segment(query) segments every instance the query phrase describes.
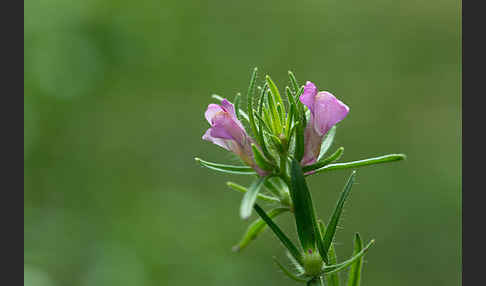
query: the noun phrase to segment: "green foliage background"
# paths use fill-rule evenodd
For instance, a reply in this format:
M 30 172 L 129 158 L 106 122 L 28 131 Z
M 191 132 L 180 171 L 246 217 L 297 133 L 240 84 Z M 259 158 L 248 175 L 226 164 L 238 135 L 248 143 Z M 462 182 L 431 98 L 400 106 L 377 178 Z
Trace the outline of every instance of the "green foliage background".
M 401 162 L 364 168 L 359 171 L 337 235 L 337 253 L 342 259 L 352 254 L 353 232 L 358 231 L 366 242 L 375 237 L 376 243 L 366 256 L 362 285 L 459 285 L 461 277 L 461 9 L 459 1 L 442 0 L 428 1 L 310 1 L 129 1 L 102 0 L 70 1 L 52 0 L 40 1 L 26 0 L 25 4 L 24 173 L 25 285 L 104 285 L 293 285 L 271 261 L 274 254 L 284 261 L 283 248 L 268 230 L 240 254 L 230 252 L 249 222 L 242 222 L 237 214 L 241 196 L 225 187 L 226 179 L 247 185 L 250 178 L 218 174 L 196 165 L 194 156 L 218 162 L 238 161 L 224 150 L 200 139 L 207 127 L 203 114 L 213 92 L 232 99 L 236 92 L 246 90 L 252 66 L 260 67 L 260 78 L 269 73 L 282 91 L 287 82 L 287 70 L 292 69 L 300 81 L 311 80 L 322 90 L 329 90 L 350 107 L 350 115 L 339 125 L 332 151 L 341 146 L 345 147 L 343 162 L 390 153 L 406 153 L 409 159 Z M 329 217 L 350 170 L 312 176 L 308 181 L 320 217 Z M 289 215 L 276 219 L 296 239 L 295 228 Z

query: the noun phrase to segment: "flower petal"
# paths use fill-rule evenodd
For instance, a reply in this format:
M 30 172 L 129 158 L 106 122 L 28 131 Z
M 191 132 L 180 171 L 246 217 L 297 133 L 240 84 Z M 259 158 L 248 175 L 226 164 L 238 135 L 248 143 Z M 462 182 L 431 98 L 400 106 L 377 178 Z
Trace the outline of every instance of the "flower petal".
M 231 103 L 225 98 L 221 101 L 221 106 L 224 110 L 232 115 L 233 118 L 236 118 L 236 115 L 234 105 Z
M 307 106 L 312 113 L 314 113 L 314 108 L 315 98 L 317 94 L 317 88 L 313 82 L 307 81 L 302 95 L 299 98 L 302 103 Z
M 212 124 L 212 119 L 214 116 L 214 115 L 223 110 L 222 109 L 221 106 L 220 106 L 216 104 L 209 104 L 207 109 L 205 113 L 205 117 L 209 123 L 210 124 Z
M 328 92 L 319 92 L 316 97 L 314 105 L 315 110 L 314 114 L 315 116 L 314 123 L 315 131 L 321 135 L 325 135 L 329 130 L 333 126 L 342 120 L 346 117 L 349 111 L 349 107 L 335 97 L 335 96 Z
M 209 128 L 202 137 L 202 139 L 213 143 L 231 152 L 230 147 L 225 139 L 217 138 L 211 136 L 211 129 L 213 128 Z

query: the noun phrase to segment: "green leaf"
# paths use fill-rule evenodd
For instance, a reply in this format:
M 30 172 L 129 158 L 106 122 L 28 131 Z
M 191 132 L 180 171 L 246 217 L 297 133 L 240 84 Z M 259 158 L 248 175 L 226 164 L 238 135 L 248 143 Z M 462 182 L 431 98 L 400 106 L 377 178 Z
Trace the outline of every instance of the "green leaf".
M 264 231 L 267 225 L 263 219 L 259 218 L 253 222 L 249 225 L 245 233 L 239 243 L 233 247 L 233 251 L 239 251 L 243 249 L 249 245 L 252 241 L 256 239 L 258 235 Z M 270 210 L 267 214 L 269 218 L 274 218 L 283 213 L 289 211 L 289 208 L 280 207 Z
M 295 146 L 294 157 L 299 161 L 301 161 L 304 155 L 305 149 L 304 134 L 304 130 L 303 121 L 299 121 L 297 125 L 296 123 Z
M 294 73 L 293 75 L 292 71 L 288 71 L 288 73 L 291 85 L 293 89 L 294 93 L 295 93 L 299 90 L 299 86 L 296 79 Z
M 341 215 L 344 204 L 346 200 L 349 195 L 351 188 L 355 180 L 356 172 L 357 171 L 353 171 L 351 175 L 347 181 L 345 186 L 342 192 L 339 200 L 335 208 L 330 221 L 326 229 L 322 242 L 325 253 L 328 251 L 334 237 L 339 219 Z
M 263 111 L 264 102 L 265 96 L 266 90 L 267 92 L 268 86 L 266 82 L 265 81 L 264 87 L 260 89 L 260 93 L 258 107 L 258 111 L 257 113 L 261 115 Z
M 240 185 L 233 182 L 227 182 L 227 186 L 228 186 L 234 190 L 243 193 L 247 193 L 248 191 L 249 190 L 245 187 Z M 272 196 L 268 196 L 260 193 L 257 195 L 257 199 L 259 199 L 263 201 L 266 201 L 272 203 L 276 203 L 281 201 L 277 198 Z M 265 181 L 265 182 L 266 183 L 268 180 Z
M 287 85 L 286 87 L 286 93 L 289 103 L 290 106 L 288 116 L 287 114 L 286 128 L 287 132 L 286 136 L 290 139 L 292 132 L 291 128 L 293 128 L 292 124 L 295 117 L 295 114 L 297 110 L 297 108 L 294 97 L 293 96 L 289 87 Z
M 210 169 L 225 173 L 237 174 L 248 175 L 254 175 L 257 173 L 251 167 L 247 166 L 242 166 L 228 165 L 216 163 L 208 162 L 196 157 L 195 160 L 197 162 L 201 165 Z
M 316 245 L 319 243 L 321 238 L 317 223 L 310 193 L 308 189 L 300 163 L 294 158 L 292 158 L 290 174 L 290 193 L 294 206 L 294 212 L 297 231 L 300 241 L 304 251 L 310 250 L 315 250 Z M 323 260 L 327 262 L 327 258 L 323 257 Z
M 302 255 L 296 247 L 290 240 L 282 231 L 265 212 L 258 204 L 255 204 L 254 207 L 255 210 L 259 215 L 267 224 L 277 237 L 287 249 L 295 260 L 299 263 L 302 264 Z
M 325 284 L 322 278 L 323 277 L 315 277 L 313 278 L 307 282 L 307 286 L 325 286 Z
M 276 258 L 277 257 L 273 257 L 274 262 L 276 263 L 278 267 L 282 270 L 284 274 L 293 280 L 304 283 L 308 281 L 306 280 L 298 277 L 290 271 L 283 266 Z
M 337 160 L 341 157 L 344 150 L 344 148 L 342 147 L 340 147 L 331 155 L 323 160 L 310 165 L 306 166 L 303 167 L 303 171 L 306 173 L 323 167 L 324 166 L 325 166 L 336 160 Z
M 282 109 L 282 113 L 279 115 L 284 115 L 285 113 L 285 109 L 284 104 L 282 100 L 282 98 L 278 90 L 278 89 L 273 81 L 268 74 L 267 76 L 266 74 L 266 81 L 274 98 L 276 99 L 276 103 L 277 107 L 280 103 Z
M 276 179 L 278 179 L 278 177 L 273 177 L 271 178 L 270 178 L 264 182 L 265 187 L 276 196 L 280 198 L 281 197 L 282 197 L 284 191 L 279 184 L 279 186 L 275 185 L 278 184 L 273 181 Z
M 240 207 L 240 216 L 244 219 L 246 219 L 250 217 L 252 210 L 256 200 L 258 194 L 264 182 L 267 178 L 268 177 L 258 177 L 250 186 L 248 190 L 243 197 Z
M 249 118 L 247 113 L 242 110 L 240 107 L 240 109 L 236 109 L 235 107 L 235 112 L 239 112 L 238 113 L 241 117 L 242 118 L 248 122 L 249 122 Z M 222 101 L 224 98 L 218 95 L 214 94 L 211 97 L 220 101 Z
M 300 87 L 296 94 L 296 103 L 299 111 L 300 121 L 301 121 L 305 124 L 302 125 L 305 127 L 307 123 L 306 112 L 306 108 L 300 100 L 300 96 L 303 92 L 304 90 L 304 86 Z
M 234 105 L 235 111 L 240 110 L 239 106 L 240 106 L 241 97 L 241 93 L 238 92 L 235 97 L 234 101 Z M 235 112 L 238 119 L 240 119 L 239 112 Z
M 360 257 L 355 263 L 351 265 L 350 272 L 349 270 L 348 277 L 347 286 L 360 286 L 362 269 L 363 263 L 363 257 Z M 362 250 L 363 246 L 362 241 L 359 234 L 357 232 L 355 235 L 353 256 L 355 256 Z
M 247 93 L 247 102 L 248 106 L 247 109 L 249 117 L 249 121 L 251 129 L 254 135 L 258 134 L 258 130 L 255 124 L 255 122 L 253 114 L 253 99 L 255 87 L 256 77 L 257 79 L 257 73 L 258 69 L 255 67 L 253 71 Z
M 324 271 L 327 275 L 328 274 L 336 273 L 348 267 L 354 263 L 359 259 L 367 252 L 369 248 L 375 241 L 371 240 L 363 249 L 351 258 L 341 263 L 333 265 L 328 266 L 324 266 Z
M 333 143 L 336 131 L 336 126 L 333 126 L 328 132 L 325 137 L 321 145 L 321 147 L 319 155 L 317 159 L 317 161 L 320 161 L 332 144 Z
M 337 258 L 335 250 L 334 243 L 331 243 L 328 254 L 329 264 L 332 265 L 337 263 Z M 339 274 L 337 273 L 333 273 L 328 276 L 326 280 L 328 281 L 328 285 L 331 286 L 338 286 L 340 285 Z M 322 237 L 324 236 L 326 228 L 323 222 L 319 220 L 319 226 Z
M 256 113 L 254 115 L 256 116 L 260 123 L 259 128 L 258 140 L 262 149 L 264 155 L 271 163 L 275 163 L 275 159 L 271 154 L 267 147 L 267 143 L 264 136 L 264 130 L 267 130 L 267 132 L 271 132 L 271 131 L 264 120 Z
M 260 151 L 256 145 L 252 143 L 251 146 L 254 156 L 255 161 L 260 168 L 266 171 L 270 171 L 274 169 L 274 166 L 270 163 L 267 160 L 264 156 Z
M 357 161 L 342 163 L 338 163 L 330 164 L 322 168 L 314 170 L 316 174 L 321 172 L 340 169 L 344 169 L 360 167 L 364 166 L 377 164 L 403 160 L 407 157 L 403 154 L 390 154 L 386 155 Z
M 279 112 L 277 110 L 276 103 L 273 95 L 272 92 L 268 92 L 270 93 L 266 93 L 267 104 L 269 108 L 271 121 L 272 125 L 272 130 L 273 130 L 275 134 L 280 134 L 280 133 L 282 129 Z

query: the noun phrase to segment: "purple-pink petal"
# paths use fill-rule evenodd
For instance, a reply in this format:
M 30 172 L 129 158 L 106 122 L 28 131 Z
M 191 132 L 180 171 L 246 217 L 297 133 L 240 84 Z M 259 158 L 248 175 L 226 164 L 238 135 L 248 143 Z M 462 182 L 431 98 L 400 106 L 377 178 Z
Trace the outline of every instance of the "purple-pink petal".
M 308 107 L 312 114 L 313 112 L 314 114 L 314 106 L 315 98 L 317 94 L 317 88 L 313 82 L 307 81 L 305 87 L 304 85 L 304 90 L 302 94 L 299 98 L 302 103 L 306 106 Z
M 308 81 L 305 86 L 303 94 L 299 98 L 302 103 L 308 107 L 311 113 L 305 131 L 305 136 L 304 140 L 305 148 L 304 155 L 301 161 L 302 166 L 309 165 L 314 163 L 319 155 L 322 142 L 326 133 L 335 125 L 346 117 L 349 112 L 349 107 L 339 100 L 332 94 L 324 91 L 318 93 L 316 87 L 312 82 Z
M 205 113 L 205 117 L 209 124 L 212 124 L 212 119 L 218 112 L 223 111 L 221 107 L 222 106 L 220 106 L 216 104 L 209 104 L 207 109 Z
M 316 97 L 314 105 L 315 110 L 314 115 L 315 130 L 321 135 L 327 134 L 328 130 L 342 120 L 346 117 L 349 111 L 349 107 L 335 97 L 335 96 L 328 92 L 319 92 Z
M 211 132 L 212 128 L 209 128 L 202 137 L 202 139 L 213 143 L 229 151 L 232 151 L 226 142 L 226 140 L 220 138 L 216 138 L 212 136 L 211 137 Z

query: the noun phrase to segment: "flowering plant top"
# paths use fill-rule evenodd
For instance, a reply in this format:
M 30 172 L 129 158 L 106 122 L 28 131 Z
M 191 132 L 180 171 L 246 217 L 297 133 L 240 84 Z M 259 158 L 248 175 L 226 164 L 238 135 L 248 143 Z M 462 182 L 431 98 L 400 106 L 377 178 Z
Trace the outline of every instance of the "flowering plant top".
M 248 219 L 254 209 L 260 217 L 250 225 L 240 241 L 233 249 L 238 252 L 246 247 L 268 226 L 286 248 L 288 255 L 298 272 L 294 274 L 277 261 L 276 262 L 286 275 L 299 282 L 305 282 L 309 285 L 322 285 L 326 279 L 329 285 L 339 285 L 339 271 L 350 267 L 348 286 L 359 285 L 363 256 L 374 240 L 364 246 L 358 233 L 355 238 L 355 251 L 350 259 L 338 263 L 333 245 L 333 240 L 342 209 L 354 182 L 356 171 L 353 172 L 347 181 L 327 226 L 316 215 L 305 177 L 327 171 L 352 168 L 401 160 L 406 156 L 402 154 L 392 154 L 350 162 L 336 163 L 342 156 L 344 148 L 340 147 L 330 155 L 327 154 L 334 140 L 338 123 L 345 119 L 351 109 L 328 91 L 319 91 L 313 82 L 307 81 L 304 86 L 300 86 L 293 73 L 289 71 L 289 85 L 285 89 L 287 104 L 285 104 L 277 86 L 267 74 L 262 86 L 256 86 L 257 68 L 254 68 L 247 93 L 246 113 L 241 107 L 241 94 L 237 93 L 232 104 L 228 99 L 213 95 L 220 104 L 209 104 L 204 115 L 210 126 L 201 138 L 213 143 L 237 155 L 245 165 L 231 165 L 209 162 L 199 158 L 195 158 L 202 166 L 221 172 L 255 176 L 255 180 L 248 188 L 232 182 L 226 183 L 229 187 L 244 194 L 240 206 L 240 216 L 244 219 Z M 300 245 L 296 246 L 278 226 L 273 220 L 285 211 L 293 214 Z M 257 202 L 257 200 L 278 206 L 268 211 L 264 211 Z

